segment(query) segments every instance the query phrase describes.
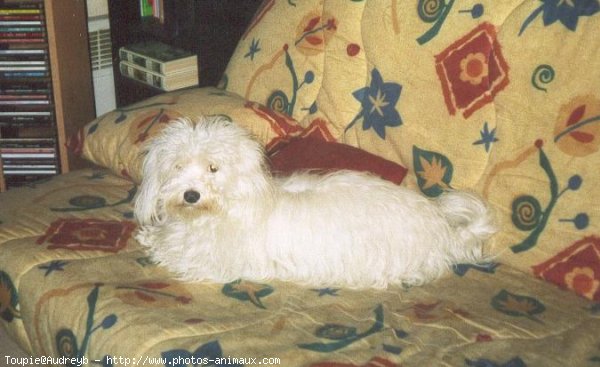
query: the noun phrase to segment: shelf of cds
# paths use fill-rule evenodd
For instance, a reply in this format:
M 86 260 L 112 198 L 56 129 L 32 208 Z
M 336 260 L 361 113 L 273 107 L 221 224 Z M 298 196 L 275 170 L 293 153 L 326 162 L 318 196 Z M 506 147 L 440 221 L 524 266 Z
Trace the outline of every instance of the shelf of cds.
M 68 134 L 94 117 L 89 58 L 87 51 L 85 0 L 0 0 L 0 191 L 31 183 L 55 174 L 67 172 L 70 168 L 70 158 L 66 148 Z M 76 52 L 75 48 L 82 45 L 82 49 Z
M 20 138 L 20 129 L 50 126 L 54 121 L 54 111 L 47 42 L 47 35 L 44 12 L 43 1 L 31 1 L 9 2 L 3 1 L 0 5 L 0 128 L 2 132 L 0 139 L 0 155 L 5 186 L 14 186 L 38 179 L 58 172 L 58 164 L 55 137 L 36 138 Z

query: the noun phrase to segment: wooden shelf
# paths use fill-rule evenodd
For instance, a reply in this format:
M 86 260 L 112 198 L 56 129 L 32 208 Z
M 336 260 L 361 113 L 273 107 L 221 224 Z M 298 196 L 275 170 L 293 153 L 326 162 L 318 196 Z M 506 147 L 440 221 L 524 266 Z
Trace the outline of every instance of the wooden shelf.
M 67 139 L 78 131 L 77 130 L 95 118 L 95 112 L 92 77 L 87 28 L 87 16 L 85 0 L 45 0 L 46 16 L 48 35 L 48 44 L 52 74 L 52 81 L 54 96 L 59 155 L 62 173 L 88 165 L 82 159 L 71 154 L 66 147 Z

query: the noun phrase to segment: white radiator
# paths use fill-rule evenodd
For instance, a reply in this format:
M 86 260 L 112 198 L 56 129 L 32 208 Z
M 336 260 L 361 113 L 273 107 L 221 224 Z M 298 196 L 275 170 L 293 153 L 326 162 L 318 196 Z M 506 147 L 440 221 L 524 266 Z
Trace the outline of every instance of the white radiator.
M 98 3 L 102 3 L 102 0 L 88 0 L 88 27 L 94 90 L 96 111 L 96 115 L 99 116 L 116 108 L 114 81 L 112 59 L 112 49 L 110 34 L 110 27 L 108 17 L 108 11 L 104 12 L 104 7 L 97 8 Z M 90 6 L 92 4 L 97 6 Z

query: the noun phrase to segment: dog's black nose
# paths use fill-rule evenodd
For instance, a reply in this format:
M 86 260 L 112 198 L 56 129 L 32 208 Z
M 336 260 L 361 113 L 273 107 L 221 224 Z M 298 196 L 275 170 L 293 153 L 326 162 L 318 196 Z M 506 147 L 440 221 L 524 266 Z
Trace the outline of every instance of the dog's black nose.
M 183 196 L 186 203 L 192 204 L 196 203 L 200 198 L 200 193 L 194 190 L 189 190 L 183 193 L 185 194 Z

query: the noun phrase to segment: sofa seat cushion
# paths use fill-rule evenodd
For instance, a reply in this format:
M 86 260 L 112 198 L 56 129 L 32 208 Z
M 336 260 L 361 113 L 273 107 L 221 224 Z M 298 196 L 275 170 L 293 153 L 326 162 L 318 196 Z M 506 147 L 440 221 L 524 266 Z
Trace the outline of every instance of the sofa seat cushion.
M 226 358 L 279 358 L 280 364 L 288 366 L 361 366 L 371 364 L 391 366 L 448 365 L 458 366 L 501 365 L 553 366 L 586 365 L 600 359 L 597 331 L 600 327 L 600 309 L 597 304 L 502 264 L 490 264 L 480 267 L 458 266 L 452 274 L 428 285 L 409 289 L 391 288 L 385 291 L 339 289 L 335 288 L 311 289 L 277 281 L 259 284 L 240 280 L 227 284 L 178 282 L 168 271 L 153 263 L 131 235 L 131 199 L 136 187 L 132 182 L 104 171 L 83 170 L 56 177 L 33 188 L 14 189 L 0 196 L 0 324 L 27 349 L 36 355 L 85 357 L 109 365 L 110 357 L 137 358 Z

